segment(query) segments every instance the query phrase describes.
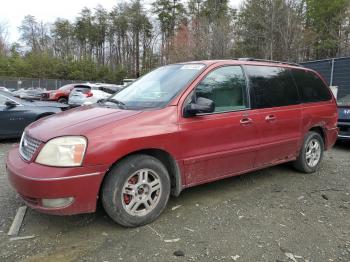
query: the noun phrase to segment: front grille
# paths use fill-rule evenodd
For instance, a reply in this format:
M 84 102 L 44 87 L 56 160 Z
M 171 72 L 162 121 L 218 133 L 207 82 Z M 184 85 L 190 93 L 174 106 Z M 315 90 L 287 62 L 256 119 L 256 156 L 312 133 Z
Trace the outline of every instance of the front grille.
M 40 145 L 41 143 L 42 142 L 24 133 L 21 140 L 20 145 L 20 153 L 23 158 L 28 161 L 31 160 L 36 151 Z

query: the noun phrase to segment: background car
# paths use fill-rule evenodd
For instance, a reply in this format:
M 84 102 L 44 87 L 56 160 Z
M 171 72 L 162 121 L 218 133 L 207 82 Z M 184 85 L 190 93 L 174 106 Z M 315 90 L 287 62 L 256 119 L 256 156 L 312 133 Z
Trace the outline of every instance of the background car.
M 43 93 L 41 99 L 47 101 L 56 101 L 60 103 L 65 103 L 65 105 L 68 101 L 68 98 L 70 93 L 73 89 L 74 87 L 78 85 L 83 85 L 81 84 L 69 84 L 61 87 L 57 90 L 53 90 L 49 91 Z
M 31 123 L 43 117 L 57 113 L 68 108 L 69 106 L 58 103 L 45 102 L 37 101 L 29 101 L 17 98 L 12 95 L 8 92 L 0 91 L 0 139 L 20 137 L 25 127 Z
M 137 79 L 123 79 L 123 86 L 125 87 L 129 85 Z
M 73 107 L 84 105 L 87 105 L 95 103 L 102 99 L 106 99 L 112 95 L 120 91 L 123 87 L 123 86 L 114 85 L 110 84 L 92 84 L 88 86 L 86 85 L 76 86 L 72 91 L 70 94 L 68 104 Z
M 12 94 L 16 97 L 23 99 L 32 100 L 41 100 L 42 96 L 43 93 L 46 92 L 46 89 L 39 88 L 35 88 L 23 89 L 23 88 L 16 91 L 13 91 Z
M 0 91 L 10 92 L 10 90 L 5 87 L 1 86 L 0 87 Z
M 341 98 L 337 100 L 338 106 L 338 122 L 339 134 L 338 138 L 341 140 L 350 140 L 350 95 L 348 95 Z

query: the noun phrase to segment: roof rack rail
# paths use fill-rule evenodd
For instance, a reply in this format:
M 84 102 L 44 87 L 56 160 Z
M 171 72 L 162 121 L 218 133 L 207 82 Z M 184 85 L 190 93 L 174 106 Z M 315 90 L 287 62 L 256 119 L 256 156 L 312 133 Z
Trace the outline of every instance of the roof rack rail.
M 303 66 L 297 63 L 291 62 L 287 62 L 279 61 L 264 59 L 259 59 L 246 57 L 244 58 L 238 58 L 239 61 L 252 61 L 261 62 L 276 63 L 290 65 L 301 67 L 303 67 Z

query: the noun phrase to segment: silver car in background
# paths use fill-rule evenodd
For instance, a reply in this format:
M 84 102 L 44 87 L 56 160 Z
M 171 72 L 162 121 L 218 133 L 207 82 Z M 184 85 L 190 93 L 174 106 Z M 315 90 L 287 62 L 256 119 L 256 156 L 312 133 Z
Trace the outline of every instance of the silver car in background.
M 83 105 L 87 105 L 95 103 L 102 99 L 106 99 L 110 97 L 111 95 L 116 93 L 120 91 L 123 87 L 123 86 L 108 84 L 102 84 L 98 83 L 100 84 L 94 84 L 78 85 L 74 87 L 69 96 L 68 104 L 72 107 L 75 107 Z

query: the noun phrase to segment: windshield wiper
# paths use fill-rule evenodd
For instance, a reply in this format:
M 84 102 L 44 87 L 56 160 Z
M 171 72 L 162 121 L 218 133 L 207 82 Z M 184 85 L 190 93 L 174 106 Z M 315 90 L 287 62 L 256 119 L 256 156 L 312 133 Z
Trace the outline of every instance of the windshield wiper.
M 128 107 L 126 105 L 126 104 L 118 100 L 111 98 L 107 98 L 109 99 L 102 99 L 98 101 L 98 103 L 102 103 L 109 102 L 116 104 L 123 107 L 124 108 Z

